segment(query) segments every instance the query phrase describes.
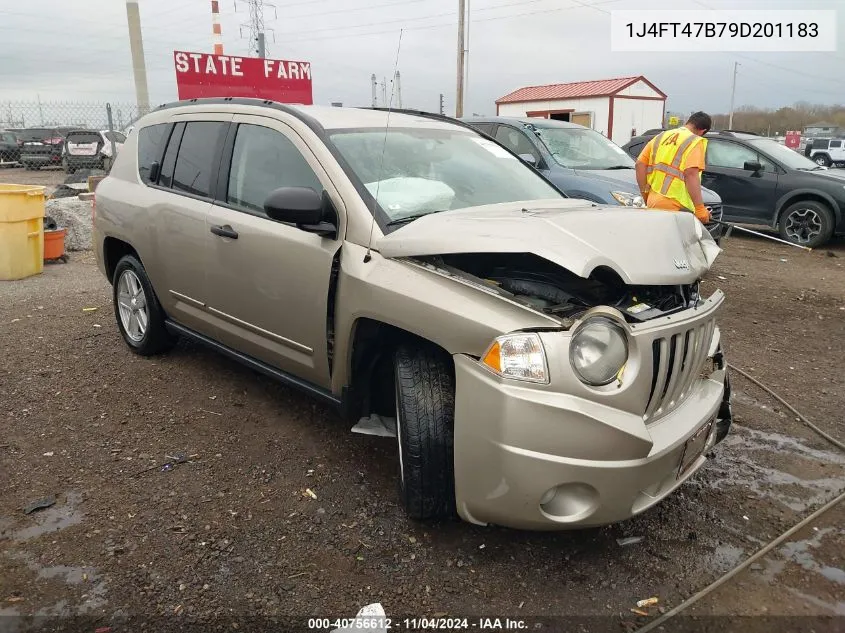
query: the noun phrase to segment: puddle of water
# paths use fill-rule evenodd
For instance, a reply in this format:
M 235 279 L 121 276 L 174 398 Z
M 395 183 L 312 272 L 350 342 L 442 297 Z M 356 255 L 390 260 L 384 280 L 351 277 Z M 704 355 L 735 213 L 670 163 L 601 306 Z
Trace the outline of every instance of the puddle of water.
M 748 490 L 763 498 L 769 498 L 797 512 L 802 512 L 822 504 L 845 489 L 845 476 L 813 479 L 803 479 L 795 475 L 762 465 L 754 453 L 790 453 L 800 459 L 827 464 L 845 465 L 845 458 L 838 453 L 810 448 L 795 438 L 776 433 L 764 432 L 733 424 L 733 432 L 722 444 L 717 465 L 721 471 L 704 480 L 704 484 L 717 489 L 727 486 L 734 486 Z
M 724 573 L 738 565 L 745 557 L 744 552 L 741 548 L 728 544 L 723 544 L 716 547 L 710 558 L 710 566 L 716 571 Z
M 19 543 L 25 542 L 43 535 L 82 523 L 83 515 L 77 508 L 82 499 L 82 494 L 72 491 L 67 494 L 67 498 L 64 504 L 58 504 L 34 514 L 36 524 L 23 528 L 12 533 L 10 537 L 12 541 Z
M 806 570 L 817 572 L 830 581 L 838 584 L 845 585 L 845 571 L 840 568 L 822 565 L 815 560 L 812 550 L 820 547 L 822 539 L 828 534 L 837 532 L 835 528 L 829 527 L 820 530 L 814 534 L 813 538 L 800 541 L 788 542 L 779 549 L 779 553 L 785 558 L 794 562 Z

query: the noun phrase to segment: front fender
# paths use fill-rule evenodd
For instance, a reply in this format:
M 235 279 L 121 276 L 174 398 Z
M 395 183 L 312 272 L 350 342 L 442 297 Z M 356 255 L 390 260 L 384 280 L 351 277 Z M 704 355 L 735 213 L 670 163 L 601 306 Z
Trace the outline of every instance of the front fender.
M 780 216 L 783 209 L 794 201 L 798 199 L 803 195 L 807 195 L 824 199 L 834 212 L 835 225 L 839 225 L 842 221 L 842 209 L 832 196 L 823 191 L 816 189 L 803 188 L 801 189 L 792 190 L 785 194 L 777 201 L 771 223 L 772 228 L 777 228 Z
M 464 354 L 480 357 L 494 338 L 502 334 L 527 328 L 561 328 L 558 320 L 485 291 L 403 261 L 384 258 L 374 251 L 371 261 L 364 262 L 365 248 L 345 242 L 342 249 L 335 313 L 336 364 L 332 382 L 336 393 L 347 383 L 356 322 L 364 318 L 390 325 L 435 343 L 452 355 Z

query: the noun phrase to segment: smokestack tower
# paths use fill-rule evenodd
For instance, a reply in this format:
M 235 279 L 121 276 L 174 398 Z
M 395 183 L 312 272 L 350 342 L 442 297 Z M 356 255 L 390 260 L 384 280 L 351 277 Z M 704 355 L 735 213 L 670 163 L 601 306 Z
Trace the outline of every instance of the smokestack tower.
M 223 55 L 222 31 L 220 22 L 219 1 L 217 0 L 211 0 L 212 25 L 213 41 L 213 50 L 215 55 Z
M 129 34 L 129 38 L 137 105 L 140 116 L 148 112 L 150 108 L 148 87 L 141 27 L 139 6 L 137 0 L 126 0 L 126 6 Z

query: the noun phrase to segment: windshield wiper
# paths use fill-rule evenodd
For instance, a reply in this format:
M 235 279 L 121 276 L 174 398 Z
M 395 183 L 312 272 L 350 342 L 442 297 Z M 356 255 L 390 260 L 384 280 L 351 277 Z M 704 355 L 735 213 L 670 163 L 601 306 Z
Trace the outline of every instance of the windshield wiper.
M 406 223 L 420 218 L 431 214 L 431 212 L 423 213 L 409 216 L 389 221 L 385 226 L 392 226 Z

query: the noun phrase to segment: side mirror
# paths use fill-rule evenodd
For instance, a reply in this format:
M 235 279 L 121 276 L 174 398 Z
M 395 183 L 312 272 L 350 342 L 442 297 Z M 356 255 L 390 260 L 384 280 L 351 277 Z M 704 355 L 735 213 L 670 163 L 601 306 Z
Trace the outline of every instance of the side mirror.
M 538 164 L 535 156 L 531 154 L 520 154 L 519 157 L 525 163 L 532 167 L 537 168 Z
M 337 231 L 337 217 L 327 193 L 320 194 L 313 189 L 304 187 L 282 187 L 271 192 L 264 204 L 264 209 L 270 219 L 277 221 L 296 225 L 301 230 L 315 233 L 322 236 L 335 236 Z
M 758 162 L 754 161 L 746 161 L 744 164 L 744 170 L 755 172 L 759 172 L 762 168 L 762 164 Z

